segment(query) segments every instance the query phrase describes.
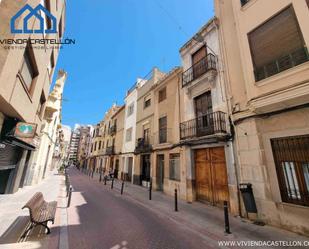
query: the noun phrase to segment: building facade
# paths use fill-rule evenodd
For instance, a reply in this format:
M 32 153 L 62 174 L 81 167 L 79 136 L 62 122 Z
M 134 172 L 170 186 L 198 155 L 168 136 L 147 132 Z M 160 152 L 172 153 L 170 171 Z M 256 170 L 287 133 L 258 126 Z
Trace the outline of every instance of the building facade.
M 164 73 L 155 68 L 154 67 L 148 77 L 148 79 L 144 79 L 144 82 L 137 87 L 137 97 L 136 132 L 136 136 L 134 155 L 135 153 L 134 160 L 133 183 L 144 186 L 148 186 L 151 178 L 152 152 L 152 148 L 154 136 L 153 132 L 154 130 L 154 108 L 155 104 L 153 103 L 154 99 L 152 87 L 164 76 Z
M 180 85 L 182 72 L 182 68 L 177 67 L 172 70 L 163 77 L 157 84 L 152 87 L 153 95 L 152 102 L 154 106 L 153 127 L 153 141 L 152 148 L 153 152 L 152 157 L 152 167 L 151 172 L 153 188 L 157 190 L 171 195 L 174 194 L 174 190 L 177 189 L 180 198 L 186 200 L 186 166 L 181 159 L 181 151 L 179 135 L 180 109 Z
M 209 203 L 216 206 L 222 207 L 224 201 L 228 201 L 232 213 L 238 214 L 237 176 L 236 176 L 233 152 L 233 144 L 231 140 L 231 132 L 228 115 L 228 106 L 225 88 L 225 81 L 223 77 L 223 68 L 219 42 L 218 22 L 217 18 L 213 18 L 206 23 L 193 38 L 188 41 L 180 50 L 183 67 L 182 79 L 180 84 L 180 125 L 179 123 L 181 150 L 180 159 L 186 166 L 185 172 L 186 186 L 186 200 L 191 201 L 196 200 Z
M 57 131 L 61 125 L 61 119 L 62 101 L 64 88 L 67 76 L 67 73 L 62 70 L 59 70 L 56 82 L 53 89 L 49 95 L 46 103 L 44 112 L 40 138 L 40 145 L 38 149 L 35 153 L 34 158 L 36 161 L 36 165 L 34 169 L 31 168 L 29 171 L 29 177 L 33 178 L 28 181 L 34 181 L 34 183 L 38 183 L 41 179 L 45 178 L 54 167 L 55 165 L 52 164 L 52 159 L 54 152 L 57 140 Z
M 124 127 L 125 105 L 124 107 L 124 105 L 117 110 L 111 118 L 114 125 L 109 129 L 111 129 L 111 133 L 115 133 L 114 136 L 114 163 L 113 167 L 115 176 L 115 178 L 122 179 L 124 179 L 123 169 L 122 156 L 122 147 L 124 128 Z
M 122 150 L 122 163 L 123 173 L 126 181 L 133 182 L 133 174 L 134 170 L 133 168 L 134 162 L 134 158 L 136 130 L 136 126 L 137 104 L 137 86 L 143 82 L 143 79 L 138 79 L 136 83 L 128 90 L 124 101 L 125 105 L 124 129 L 123 135 Z
M 309 11 L 308 0 L 284 0 L 280 1 L 254 0 L 231 1 L 227 0 L 215 2 L 216 14 L 219 20 L 221 38 L 220 43 L 225 65 L 225 74 L 231 110 L 231 118 L 235 128 L 235 145 L 237 153 L 238 169 L 238 176 L 240 183 L 251 183 L 257 208 L 257 218 L 267 223 L 307 235 L 309 230 L 309 200 L 308 196 L 309 188 L 309 148 L 309 108 L 308 104 L 309 94 L 309 57 L 308 53 L 309 37 Z M 242 215 L 245 215 L 245 209 L 242 204 Z
M 72 132 L 70 142 L 69 150 L 68 159 L 70 163 L 77 163 L 78 148 L 80 139 L 80 125 L 75 125 L 75 126 Z
M 58 57 L 59 52 L 59 48 L 37 49 L 29 43 L 25 47 L 17 49 L 8 49 L 6 44 L 0 44 L 0 88 L 0 128 L 1 132 L 0 161 L 0 194 L 17 192 L 18 188 L 33 182 L 27 179 L 28 169 L 36 169 L 36 159 L 34 151 L 39 148 L 41 129 L 45 106 Z M 11 0 L 2 0 L 0 4 L 0 17 L 1 21 L 0 25 L 1 39 L 33 39 L 42 38 L 42 34 L 17 34 L 11 33 L 10 22 L 12 17 L 27 3 L 32 6 L 36 6 L 40 3 L 57 18 L 57 34 L 50 34 L 49 38 L 61 38 L 64 32 L 65 22 L 65 1 L 45 1 L 34 0 L 24 1 L 15 1 L 13 5 Z M 39 21 L 33 17 L 28 24 L 35 29 L 39 29 Z M 15 21 L 15 28 L 20 29 L 23 27 L 23 20 L 20 18 Z

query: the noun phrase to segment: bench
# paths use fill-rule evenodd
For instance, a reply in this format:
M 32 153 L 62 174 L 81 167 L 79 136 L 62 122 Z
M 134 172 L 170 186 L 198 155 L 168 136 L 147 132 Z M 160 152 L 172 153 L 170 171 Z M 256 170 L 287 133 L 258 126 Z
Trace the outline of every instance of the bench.
M 25 205 L 22 209 L 27 208 L 29 209 L 30 217 L 30 227 L 26 230 L 24 234 L 25 234 L 33 228 L 38 225 L 40 225 L 46 228 L 47 230 L 47 234 L 51 233 L 50 232 L 50 230 L 47 225 L 48 221 L 51 221 L 53 225 L 54 223 L 55 215 L 57 206 L 57 202 L 56 201 L 50 202 L 46 202 L 43 197 L 43 195 L 41 192 L 37 192 Z

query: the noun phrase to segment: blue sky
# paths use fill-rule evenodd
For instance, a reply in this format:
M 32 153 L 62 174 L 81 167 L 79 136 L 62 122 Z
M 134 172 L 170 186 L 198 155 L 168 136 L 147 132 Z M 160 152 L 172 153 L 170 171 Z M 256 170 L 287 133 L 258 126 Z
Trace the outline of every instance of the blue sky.
M 85 124 L 94 124 L 100 121 L 112 103 L 122 104 L 126 90 L 132 86 L 138 77 L 143 77 L 155 66 L 166 72 L 175 66 L 180 65 L 179 48 L 204 24 L 213 16 L 213 0 L 90 0 L 67 0 L 67 7 L 66 30 L 65 37 L 77 39 L 75 45 L 67 46 L 61 51 L 57 66 L 68 72 L 68 79 L 65 87 L 62 118 L 63 116 L 63 123 L 72 126 L 76 123 Z

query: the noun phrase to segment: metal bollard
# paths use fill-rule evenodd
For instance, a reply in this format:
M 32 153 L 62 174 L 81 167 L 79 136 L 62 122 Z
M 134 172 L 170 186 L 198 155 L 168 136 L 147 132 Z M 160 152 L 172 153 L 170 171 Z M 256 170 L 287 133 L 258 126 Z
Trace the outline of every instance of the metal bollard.
M 231 234 L 230 229 L 229 221 L 228 206 L 228 202 L 226 201 L 224 201 L 224 213 L 225 229 L 225 233 L 227 234 Z
M 175 187 L 175 212 L 178 212 L 178 201 L 177 194 L 177 190 Z
M 122 181 L 121 192 L 121 196 L 123 194 L 124 186 L 124 181 Z
M 107 182 L 106 176 L 104 176 L 104 185 L 106 185 L 106 180 Z
M 93 178 L 94 172 L 94 171 L 93 169 L 91 177 Z
M 150 181 L 149 188 L 149 200 L 152 200 L 152 181 Z
M 114 176 L 112 179 L 111 188 L 112 190 L 113 188 L 114 180 Z
M 67 208 L 70 207 L 72 192 L 72 186 L 70 186 L 69 190 L 69 194 L 68 199 Z
M 102 173 L 100 173 L 99 183 L 100 182 L 102 181 Z

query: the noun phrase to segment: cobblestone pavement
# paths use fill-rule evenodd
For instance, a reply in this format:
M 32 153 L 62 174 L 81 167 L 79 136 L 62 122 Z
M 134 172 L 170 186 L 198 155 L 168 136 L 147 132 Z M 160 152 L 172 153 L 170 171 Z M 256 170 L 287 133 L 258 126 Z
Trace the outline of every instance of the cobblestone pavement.
M 70 169 L 70 181 L 74 188 L 71 205 L 68 211 L 68 225 L 69 247 L 76 249 L 84 248 L 95 249 L 107 248 L 118 249 L 143 249 L 188 248 L 214 248 L 218 245 L 213 241 L 201 237 L 182 226 L 176 225 L 164 216 L 159 215 L 153 212 L 133 201 L 113 192 L 101 183 L 94 181 L 76 170 Z

